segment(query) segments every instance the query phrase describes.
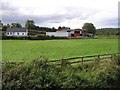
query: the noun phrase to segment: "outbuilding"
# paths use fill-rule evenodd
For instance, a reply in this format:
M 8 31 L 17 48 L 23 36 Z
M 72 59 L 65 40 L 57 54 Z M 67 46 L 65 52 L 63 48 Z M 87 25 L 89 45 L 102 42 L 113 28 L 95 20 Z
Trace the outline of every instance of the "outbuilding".
M 46 35 L 50 36 L 59 37 L 69 37 L 69 33 L 68 32 L 58 31 L 56 32 L 46 32 Z
M 85 37 L 87 33 L 86 30 L 82 29 L 66 29 L 62 30 L 58 30 L 55 32 L 46 32 L 46 35 L 51 36 L 60 37 L 64 37 L 73 38 L 71 37 L 76 38 L 81 37 Z

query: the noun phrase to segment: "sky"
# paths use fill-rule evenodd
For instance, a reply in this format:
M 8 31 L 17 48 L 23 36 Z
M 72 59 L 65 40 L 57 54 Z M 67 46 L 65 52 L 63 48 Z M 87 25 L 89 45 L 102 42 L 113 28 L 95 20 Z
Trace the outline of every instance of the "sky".
M 113 28 L 118 27 L 118 4 L 119 0 L 0 0 L 0 15 L 2 23 L 6 24 L 17 23 L 15 22 L 22 24 L 24 27 L 26 20 L 33 20 L 35 23 L 35 25 L 49 27 L 54 27 L 56 28 L 60 26 L 64 26 L 72 28 L 82 28 L 83 24 L 87 22 L 89 23 L 93 23 L 96 28 Z

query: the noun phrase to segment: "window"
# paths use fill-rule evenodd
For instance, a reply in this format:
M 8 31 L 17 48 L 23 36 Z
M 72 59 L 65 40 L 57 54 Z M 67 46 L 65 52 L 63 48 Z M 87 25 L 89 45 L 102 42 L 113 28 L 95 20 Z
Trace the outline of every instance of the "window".
M 24 35 L 24 33 L 21 34 Z
M 80 31 L 75 31 L 75 34 L 80 34 Z
M 10 35 L 12 35 L 12 32 L 10 32 Z
M 9 35 L 9 32 L 6 34 Z
M 16 34 L 19 35 L 19 33 Z
M 71 34 L 71 37 L 74 37 L 74 34 Z

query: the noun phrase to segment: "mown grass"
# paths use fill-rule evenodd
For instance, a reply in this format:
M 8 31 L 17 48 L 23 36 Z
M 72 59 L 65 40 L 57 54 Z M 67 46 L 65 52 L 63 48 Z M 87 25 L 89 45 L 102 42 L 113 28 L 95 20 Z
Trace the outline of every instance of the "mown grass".
M 66 58 L 71 57 L 82 56 L 91 55 L 102 54 L 109 53 L 113 53 L 118 52 L 118 39 L 72 39 L 68 40 L 3 40 L 2 43 L 2 60 L 5 61 L 30 61 L 34 59 L 41 57 L 39 56 L 44 56 L 48 58 L 49 58 L 49 60 Z

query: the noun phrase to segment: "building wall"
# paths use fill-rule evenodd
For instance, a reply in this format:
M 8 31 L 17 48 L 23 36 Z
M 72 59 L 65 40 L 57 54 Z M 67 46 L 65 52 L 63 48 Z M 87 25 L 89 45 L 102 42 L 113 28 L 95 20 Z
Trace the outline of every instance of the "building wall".
M 80 34 L 82 34 L 82 31 L 80 31 Z
M 6 35 L 9 36 L 27 36 L 28 34 L 28 32 L 6 32 Z
M 46 32 L 46 35 L 50 36 L 61 37 L 69 37 L 69 33 L 67 32 Z
M 69 32 L 65 31 L 61 31 L 51 32 L 46 32 L 46 35 L 50 36 L 61 37 L 76 37 L 74 38 L 79 37 L 84 35 L 82 34 L 84 34 L 82 30 L 70 30 Z M 74 33 L 77 31 L 78 31 L 78 33 Z

